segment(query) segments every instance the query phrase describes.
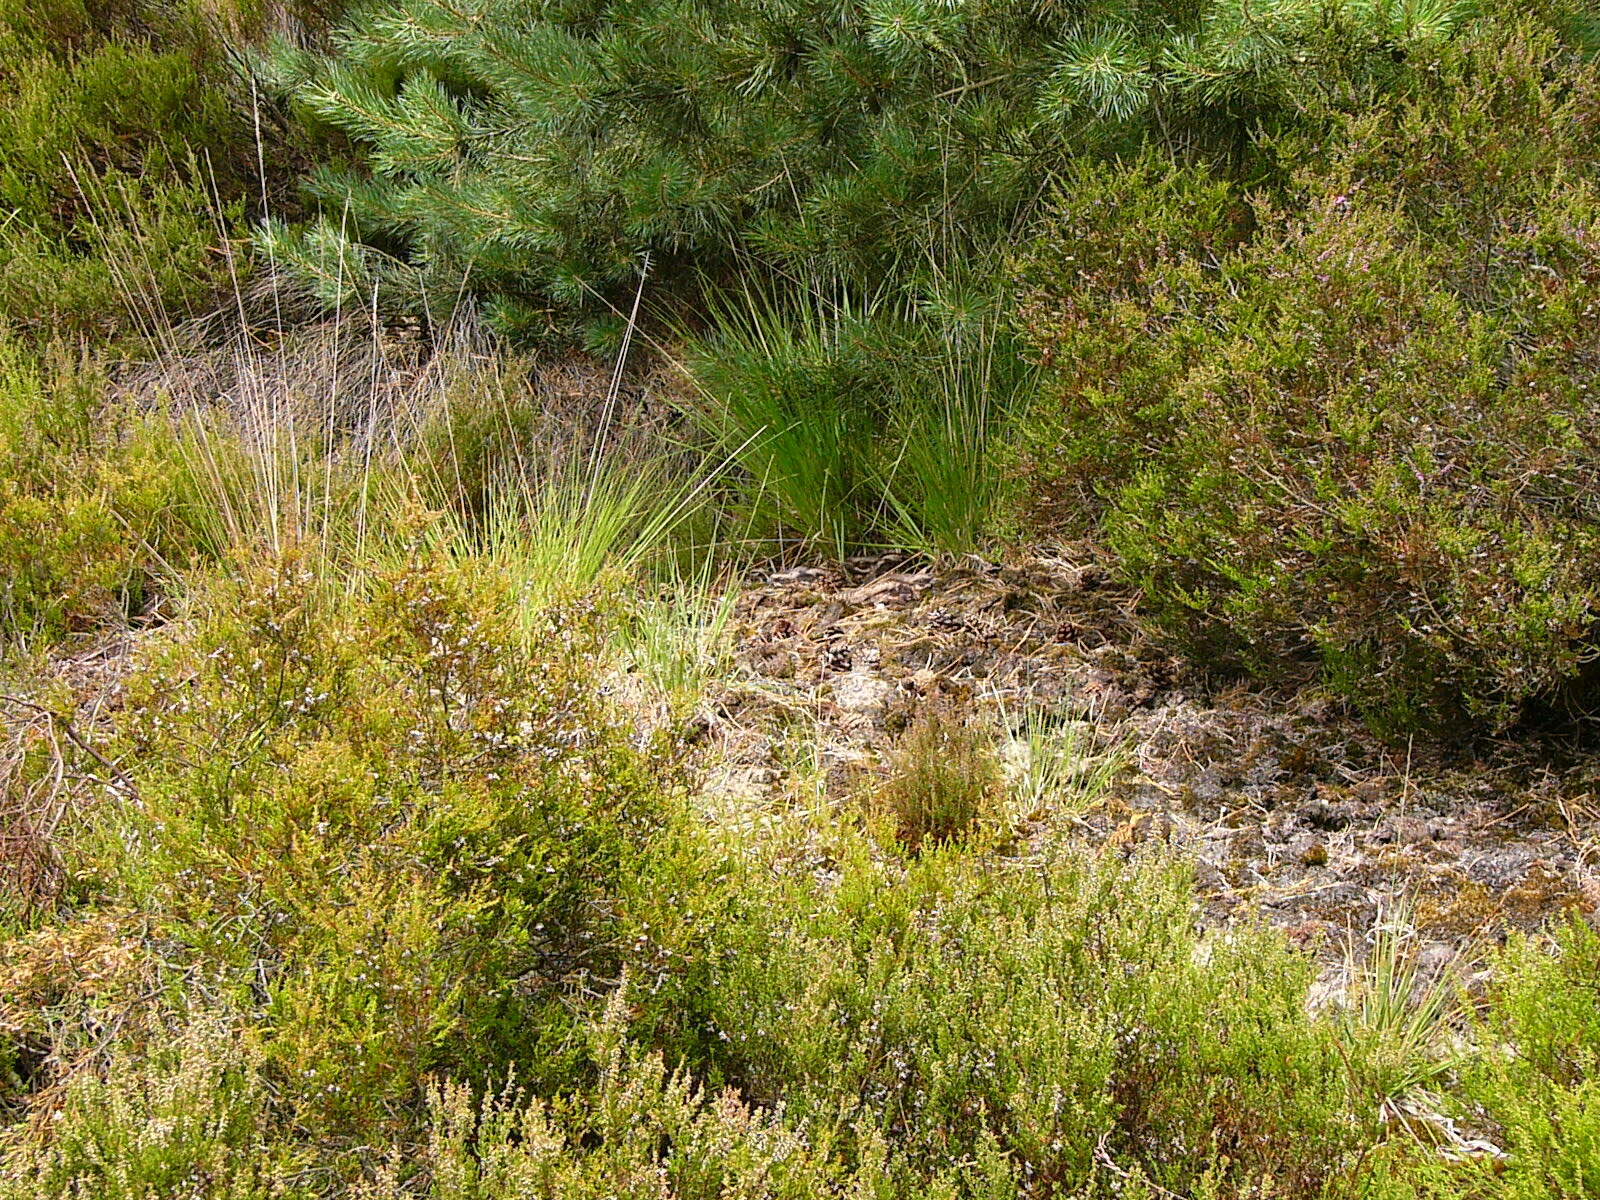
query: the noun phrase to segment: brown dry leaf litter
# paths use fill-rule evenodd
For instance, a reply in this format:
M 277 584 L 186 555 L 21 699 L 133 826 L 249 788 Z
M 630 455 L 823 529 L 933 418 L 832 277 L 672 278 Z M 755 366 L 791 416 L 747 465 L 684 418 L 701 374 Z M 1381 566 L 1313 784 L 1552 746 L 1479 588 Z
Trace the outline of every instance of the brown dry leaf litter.
M 1157 839 L 1193 856 L 1211 920 L 1261 913 L 1303 942 L 1329 949 L 1402 903 L 1441 959 L 1473 940 L 1574 910 L 1594 917 L 1600 898 L 1600 758 L 1576 753 L 1553 765 L 1551 746 L 1486 748 L 1475 756 L 1385 745 L 1318 697 L 1214 687 L 1140 635 L 1131 594 L 1112 586 L 1086 547 L 1011 563 L 970 562 L 935 569 L 885 556 L 779 571 L 740 595 L 736 617 L 737 677 L 710 698 L 705 721 L 717 759 L 706 788 L 725 810 L 785 802 L 807 773 L 825 794 L 841 798 L 883 768 L 884 752 L 921 706 L 934 702 L 969 705 L 972 719 L 993 722 L 1004 746 L 1032 714 L 1070 733 L 1088 772 L 1120 762 L 1113 784 L 1068 822 L 1075 839 L 1122 854 Z M 1041 827 L 1021 816 L 1019 833 Z

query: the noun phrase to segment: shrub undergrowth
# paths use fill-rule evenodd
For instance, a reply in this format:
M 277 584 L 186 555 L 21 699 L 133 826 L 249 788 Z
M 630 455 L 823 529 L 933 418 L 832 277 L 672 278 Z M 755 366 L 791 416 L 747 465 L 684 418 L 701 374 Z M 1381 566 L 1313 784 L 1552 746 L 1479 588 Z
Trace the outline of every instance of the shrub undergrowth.
M 245 48 L 270 24 L 303 33 L 325 21 L 332 6 L 235 0 L 216 4 L 50 0 L 30 4 L 9 0 L 0 9 L 0 196 L 8 212 L 0 234 L 0 320 L 37 338 L 159 338 L 176 322 L 208 316 L 240 286 L 245 216 L 289 200 L 280 181 L 301 162 L 305 144 L 272 107 L 257 103 L 241 71 Z
M 969 555 L 1013 517 L 1031 536 L 1096 538 L 1166 638 L 1204 665 L 1329 686 L 1387 729 L 1504 727 L 1538 703 L 1591 701 L 1599 561 L 1593 396 L 1600 94 L 1587 12 L 1569 3 L 1136 3 L 374 0 L 307 51 L 333 5 L 0 2 L 0 714 L 0 1200 L 698 1198 L 1572 1198 L 1600 1192 L 1600 938 L 1583 918 L 1487 951 L 1481 989 L 1427 973 L 1393 913 L 1332 1003 L 1308 1003 L 1321 963 L 1279 930 L 1205 914 L 1184 855 L 1154 842 L 1091 854 L 1073 838 L 1135 758 L 1030 702 L 991 728 L 971 709 L 927 706 L 849 796 L 832 795 L 816 715 L 786 701 L 815 797 L 712 796 L 704 740 L 740 708 L 738 569 L 773 550 Z M 320 221 L 263 234 L 264 255 L 341 316 L 304 327 L 283 277 L 270 324 L 254 325 L 238 231 L 314 148 Z M 471 309 L 534 343 L 639 337 L 684 379 L 669 405 L 637 359 L 600 372 L 481 337 Z M 309 123 L 290 130 L 251 87 L 251 50 L 274 32 L 278 79 Z M 649 261 L 643 324 L 619 319 Z M 352 139 L 354 160 L 335 164 L 328 125 Z
M 1587 703 L 1597 607 L 1592 319 L 1596 237 L 1596 73 L 1539 25 L 1489 26 L 1457 45 L 1413 98 L 1391 109 L 1348 116 L 1330 145 L 1284 140 L 1284 154 L 1300 164 L 1284 200 L 1244 196 L 1200 171 L 1151 163 L 1084 170 L 1063 193 L 1054 227 L 1032 254 L 1026 326 L 1059 383 L 1025 428 L 1021 461 L 1036 522 L 1100 534 L 1166 634 L 1206 665 L 1294 679 L 1315 663 L 1330 686 L 1388 729 L 1508 724 L 1532 702 Z

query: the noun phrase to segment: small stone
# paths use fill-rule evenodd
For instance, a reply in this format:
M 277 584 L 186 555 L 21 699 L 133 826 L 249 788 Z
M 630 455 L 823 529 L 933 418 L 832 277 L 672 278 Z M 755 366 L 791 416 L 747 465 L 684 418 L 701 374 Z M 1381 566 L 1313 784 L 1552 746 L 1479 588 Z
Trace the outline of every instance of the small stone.
M 850 672 L 837 677 L 834 682 L 833 699 L 838 708 L 845 712 L 874 718 L 881 714 L 893 696 L 893 685 L 880 677 L 857 672 Z

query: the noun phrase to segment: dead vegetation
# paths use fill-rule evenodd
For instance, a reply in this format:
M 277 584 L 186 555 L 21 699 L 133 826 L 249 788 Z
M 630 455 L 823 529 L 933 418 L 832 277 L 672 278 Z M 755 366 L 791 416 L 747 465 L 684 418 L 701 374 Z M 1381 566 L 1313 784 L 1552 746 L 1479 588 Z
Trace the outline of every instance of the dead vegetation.
M 838 567 L 797 567 L 773 573 L 740 595 L 733 633 L 738 671 L 707 699 L 702 721 L 712 737 L 710 789 L 758 808 L 812 794 L 848 796 L 871 780 L 893 780 L 908 728 L 923 728 L 931 711 L 962 710 L 1008 765 L 1014 794 L 1031 792 L 1021 774 L 1051 762 L 1069 779 L 1097 776 L 1086 806 L 1068 816 L 1079 841 L 1118 854 L 1158 840 L 1194 858 L 1211 920 L 1225 922 L 1257 912 L 1332 955 L 1350 928 L 1365 930 L 1402 898 L 1412 897 L 1417 926 L 1435 957 L 1509 928 L 1534 929 L 1554 915 L 1600 910 L 1600 775 L 1583 755 L 1557 767 L 1545 747 L 1485 744 L 1469 751 L 1386 744 L 1313 692 L 1276 693 L 1208 680 L 1139 635 L 1135 596 L 1107 583 L 1088 546 L 1009 562 L 967 561 L 930 570 L 889 556 L 860 557 Z M 1037 795 L 1010 814 L 1025 834 Z M 797 758 L 793 745 L 815 743 Z
M 118 687 L 129 666 L 136 633 L 126 632 L 54 661 L 48 673 L 29 678 L 27 696 L 0 686 L 0 911 L 14 906 L 24 912 L 48 909 L 56 902 L 66 882 L 56 844 L 56 833 L 78 808 L 110 792 L 133 795 L 133 784 L 119 765 L 107 759 L 96 744 L 119 703 Z

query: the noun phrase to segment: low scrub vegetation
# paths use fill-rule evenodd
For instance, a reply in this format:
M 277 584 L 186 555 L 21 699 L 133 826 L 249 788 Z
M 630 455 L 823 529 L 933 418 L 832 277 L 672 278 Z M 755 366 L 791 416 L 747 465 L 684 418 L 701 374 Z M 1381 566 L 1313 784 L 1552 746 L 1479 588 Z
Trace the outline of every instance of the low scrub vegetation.
M 996 818 L 1002 775 L 992 740 L 970 714 L 929 708 L 907 729 L 890 763 L 891 774 L 878 796 L 903 841 L 913 849 L 958 840 L 980 833 L 980 823 Z
M 241 240 L 246 214 L 286 198 L 264 192 L 257 166 L 271 165 L 274 180 L 299 157 L 301 144 L 271 109 L 255 103 L 247 82 L 228 65 L 270 24 L 302 33 L 319 22 L 325 11 L 314 4 L 280 6 L 237 0 L 217 4 L 48 0 L 34 4 L 8 0 L 0 9 L 0 194 L 8 215 L 0 234 L 0 313 L 12 330 L 46 340 L 54 336 L 155 337 L 177 321 L 206 317 L 227 300 L 244 271 Z
M 1008 0 L 595 0 L 0 4 L 0 746 L 0 1200 L 862 1199 L 1568 1200 L 1600 1193 L 1600 941 L 1575 889 L 1569 917 L 1443 964 L 1413 937 L 1403 903 L 1338 943 L 1256 919 L 1249 862 L 1219 885 L 1165 839 L 1175 791 L 1144 762 L 1215 677 L 1318 688 L 1410 744 L 1593 705 L 1600 594 L 1596 286 L 1600 284 L 1600 31 L 1582 6 L 1551 3 L 1021 3 Z M 1022 552 L 1106 619 L 1167 695 L 1118 693 L 1120 645 L 1029 597 Z M 919 611 L 892 682 L 843 631 L 914 603 Z M 935 559 L 985 583 L 978 601 L 933 596 Z M 1040 652 L 1002 680 L 986 620 Z M 1140 740 L 1096 726 L 1111 704 L 1154 713 Z M 1583 814 L 1536 794 L 1528 802 L 1576 844 Z M 1371 879 L 1418 850 L 1402 812 Z M 1329 804 L 1299 857 L 1325 864 L 1338 827 Z M 1218 835 L 1301 816 L 1230 808 Z M 1236 766 L 1322 788 L 1284 755 Z M 734 729 L 762 686 L 770 724 Z M 850 747 L 825 740 L 826 721 L 866 728 Z
M 199 1176 L 213 1195 L 599 1196 L 665 1186 L 671 1195 L 833 1196 L 853 1189 L 962 1196 L 1141 1194 L 1302 1196 L 1485 1195 L 1576 1196 L 1592 1185 L 1595 936 L 1579 922 L 1546 944 L 1518 939 L 1501 952 L 1479 1016 L 1457 1017 L 1392 987 L 1407 949 L 1372 975 L 1376 998 L 1308 1014 L 1312 961 L 1267 930 L 1198 931 L 1186 870 L 1157 856 L 1095 862 L 1061 846 L 1034 861 L 1009 860 L 986 843 L 925 842 L 916 854 L 851 817 L 827 825 L 798 814 L 753 836 L 712 829 L 671 798 L 673 783 L 626 745 L 581 680 L 590 651 L 579 614 L 551 616 L 570 632 L 521 649 L 493 584 L 419 562 L 354 601 L 323 590 L 307 558 L 250 571 L 226 609 L 156 652 L 129 685 L 142 718 L 125 734 L 130 765 L 66 843 L 79 916 L 15 932 L 7 962 L 5 1023 L 13 1115 L 4 1196 L 164 1194 Z M 1509 1158 L 1447 1158 L 1388 1113 L 1418 1096 L 1475 1128 L 1491 1129 Z M 226 733 L 244 714 L 256 735 L 242 745 Z
M 179 482 L 172 464 L 153 443 L 151 424 L 133 412 L 113 410 L 105 401 L 105 375 L 95 363 L 59 352 L 42 359 L 13 344 L 0 345 L 0 571 L 0 625 L 9 648 L 126 619 L 143 608 L 149 585 L 177 515 Z
M 1596 620 L 1594 324 L 1597 75 L 1542 31 L 1521 24 L 1462 41 L 1404 104 L 1344 119 L 1333 145 L 1284 144 L 1302 162 L 1284 199 L 1245 196 L 1203 172 L 1154 162 L 1085 171 L 1065 187 L 1054 225 L 1034 252 L 1026 324 L 1061 383 L 1024 432 L 1022 461 L 1035 518 L 1046 525 L 1101 531 L 1126 573 L 1144 586 L 1154 620 L 1202 662 L 1290 678 L 1317 663 L 1329 685 L 1390 729 L 1474 720 L 1504 725 L 1533 700 L 1584 702 Z

